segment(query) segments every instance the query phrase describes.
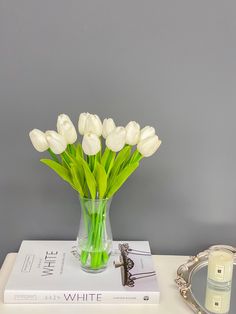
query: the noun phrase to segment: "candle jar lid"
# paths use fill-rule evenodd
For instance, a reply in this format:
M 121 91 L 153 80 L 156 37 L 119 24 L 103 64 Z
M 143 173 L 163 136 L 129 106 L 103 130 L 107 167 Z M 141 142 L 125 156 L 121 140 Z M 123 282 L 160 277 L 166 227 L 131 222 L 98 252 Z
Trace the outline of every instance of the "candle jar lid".
M 229 249 L 224 247 L 211 247 L 209 250 L 209 256 L 213 254 L 214 255 L 220 255 L 225 253 L 226 254 L 232 258 L 234 257 L 234 252 L 231 252 L 233 251 Z

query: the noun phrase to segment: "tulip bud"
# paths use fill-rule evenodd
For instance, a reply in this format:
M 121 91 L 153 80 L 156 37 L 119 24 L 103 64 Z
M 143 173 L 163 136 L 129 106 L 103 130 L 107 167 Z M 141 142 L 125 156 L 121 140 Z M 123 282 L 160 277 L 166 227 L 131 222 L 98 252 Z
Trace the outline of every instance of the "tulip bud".
M 139 142 L 137 146 L 138 151 L 145 157 L 149 157 L 155 153 L 161 144 L 161 140 L 159 140 L 157 135 L 153 135 L 153 136 L 147 138 Z
M 88 113 L 81 113 L 79 117 L 78 126 L 79 133 L 82 135 L 84 135 L 84 131 L 86 122 L 87 119 L 90 114 Z
M 124 127 L 117 127 L 107 136 L 106 140 L 106 144 L 109 149 L 115 152 L 117 152 L 121 150 L 124 146 L 125 145 L 126 131 Z
M 102 134 L 104 138 L 108 138 L 107 137 L 115 128 L 116 127 L 114 122 L 113 119 L 109 118 L 108 119 L 104 119 L 103 124 Z
M 45 133 L 38 129 L 33 129 L 33 130 L 29 132 L 29 134 L 32 144 L 37 151 L 42 152 L 46 151 L 49 147 L 49 145 L 47 141 Z
M 86 155 L 95 155 L 100 151 L 101 147 L 101 143 L 99 137 L 95 134 L 92 133 L 88 133 L 84 135 L 82 142 L 82 146 L 83 150 Z
M 96 115 L 94 115 L 90 114 L 87 118 L 85 124 L 84 130 L 84 134 L 91 133 L 98 135 L 96 136 L 101 136 L 102 132 L 102 124 L 100 118 Z
M 140 136 L 140 125 L 136 122 L 134 121 L 130 121 L 127 125 L 125 129 L 126 129 L 126 144 L 132 145 L 136 145 L 138 143 Z
M 151 136 L 155 135 L 155 129 L 153 127 L 147 126 L 142 129 L 141 128 L 140 136 L 140 140 L 138 141 L 141 141 Z
M 77 139 L 77 133 L 75 128 L 72 122 L 69 117 L 65 114 L 61 114 L 58 116 L 57 125 L 57 129 L 58 133 L 64 137 L 68 145 L 69 144 L 73 144 Z
M 56 154 L 60 154 L 66 150 L 67 144 L 65 138 L 61 135 L 55 131 L 46 131 L 46 138 L 48 142 L 50 149 Z

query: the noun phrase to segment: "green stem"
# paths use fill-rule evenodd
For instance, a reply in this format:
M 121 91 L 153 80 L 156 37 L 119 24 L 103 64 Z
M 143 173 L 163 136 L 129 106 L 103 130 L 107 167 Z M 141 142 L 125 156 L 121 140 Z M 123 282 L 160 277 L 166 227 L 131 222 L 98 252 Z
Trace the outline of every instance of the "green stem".
M 99 163 L 100 161 L 101 163 L 102 153 L 102 137 L 100 137 L 100 140 L 101 148 L 97 155 Z
M 86 231 L 87 235 L 89 231 L 89 225 L 87 217 L 87 214 L 85 206 L 84 200 L 81 199 L 81 206 L 82 210 L 81 217 L 82 215 L 81 219 L 83 219 Z M 84 250 L 84 248 L 82 249 L 80 258 L 82 265 L 86 265 L 86 264 L 88 257 L 89 253 L 88 255 L 88 248 L 87 246 Z
M 87 261 L 90 253 L 90 267 L 93 269 L 97 269 L 104 265 L 103 264 L 107 262 L 108 253 L 104 254 L 103 242 L 103 236 L 106 226 L 106 212 L 107 200 L 103 200 L 97 207 L 93 203 L 90 213 L 88 212 L 88 208 L 84 215 L 90 215 L 89 220 L 90 218 L 90 223 L 84 222 L 88 225 L 87 234 L 87 241 L 86 246 L 81 254 L 81 262 L 85 265 Z
M 87 216 L 84 202 L 85 201 L 81 200 L 82 213 L 85 226 L 86 232 L 87 234 L 89 229 Z
M 82 211 L 83 209 L 82 217 L 86 226 L 87 241 L 85 246 L 82 251 L 80 257 L 82 265 L 86 265 L 89 254 L 91 254 L 91 249 L 90 251 L 92 241 L 93 233 L 93 220 L 94 220 L 92 211 L 89 214 L 89 209 L 86 210 L 86 207 L 83 200 L 82 201 Z
M 102 248 L 102 239 L 104 231 L 104 222 L 104 211 L 106 208 L 107 202 L 106 200 L 100 204 L 99 207 L 98 214 L 96 218 L 96 222 L 94 234 L 94 244 L 96 255 L 95 253 L 94 260 L 94 267 L 96 268 L 100 268 L 98 267 L 102 266 L 102 259 L 101 261 L 103 249 Z
M 87 162 L 91 171 L 92 171 L 92 162 L 91 157 L 93 156 L 87 155 Z
M 76 149 L 74 144 L 68 144 L 69 152 L 73 157 L 76 157 Z
M 70 155 L 72 152 L 71 153 L 71 148 L 70 144 L 67 144 L 66 152 L 67 151 Z

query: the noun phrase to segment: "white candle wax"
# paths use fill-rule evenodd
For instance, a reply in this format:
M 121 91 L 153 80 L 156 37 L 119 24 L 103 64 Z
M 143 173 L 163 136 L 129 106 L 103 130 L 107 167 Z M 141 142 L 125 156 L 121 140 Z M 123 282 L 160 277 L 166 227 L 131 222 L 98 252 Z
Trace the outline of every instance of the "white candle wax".
M 232 278 L 233 268 L 233 258 L 234 256 L 232 252 L 228 250 L 222 249 L 215 249 L 210 252 L 208 262 L 208 279 L 215 282 L 220 283 L 227 283 L 231 282 Z
M 217 290 L 212 287 L 207 285 L 206 292 L 205 301 L 205 305 L 206 309 L 213 313 L 217 313 L 224 314 L 229 312 L 230 306 L 231 289 L 225 290 Z

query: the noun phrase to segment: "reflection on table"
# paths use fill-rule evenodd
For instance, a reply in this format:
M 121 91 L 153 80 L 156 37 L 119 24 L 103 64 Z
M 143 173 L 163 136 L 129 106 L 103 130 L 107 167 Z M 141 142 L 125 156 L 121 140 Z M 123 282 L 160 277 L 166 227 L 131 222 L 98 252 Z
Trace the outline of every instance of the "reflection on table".
M 202 307 L 206 313 L 215 314 L 217 313 L 222 314 L 236 314 L 236 269 L 234 269 L 233 276 L 232 281 L 232 285 L 225 289 L 217 289 L 215 285 L 209 284 L 207 277 L 207 273 L 208 269 L 206 264 L 204 266 L 194 273 L 192 279 L 191 283 L 191 287 L 192 293 L 195 299 Z M 218 307 L 217 305 L 217 300 L 222 302 Z M 216 302 L 215 306 L 212 304 L 214 299 Z M 234 264 L 234 268 L 236 267 Z
M 205 305 L 206 309 L 212 313 L 216 313 L 225 314 L 229 312 L 230 308 L 231 290 L 231 286 L 223 289 L 221 287 L 217 287 L 212 285 L 208 282 L 206 286 L 205 303 Z

